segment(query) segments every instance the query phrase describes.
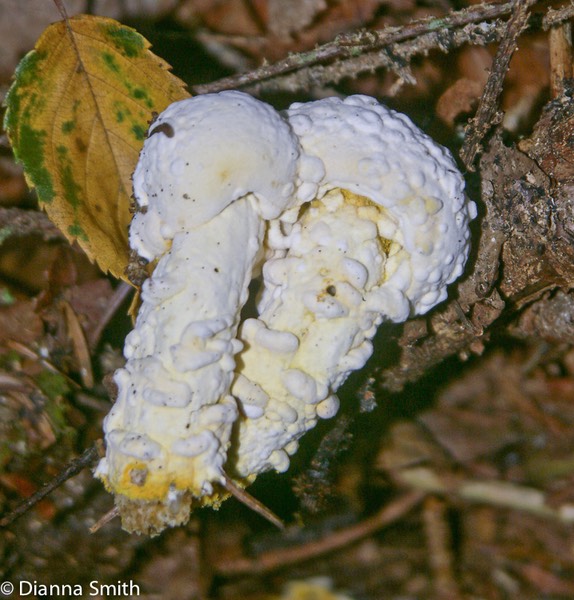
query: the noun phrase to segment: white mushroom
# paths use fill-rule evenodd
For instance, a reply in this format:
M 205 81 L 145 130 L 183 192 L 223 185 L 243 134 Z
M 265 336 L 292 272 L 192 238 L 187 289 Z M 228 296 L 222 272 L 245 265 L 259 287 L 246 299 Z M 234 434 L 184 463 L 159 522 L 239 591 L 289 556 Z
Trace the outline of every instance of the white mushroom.
M 126 366 L 115 373 L 119 397 L 105 421 L 107 452 L 96 473 L 113 493 L 126 530 L 153 533 L 188 520 L 191 503 L 217 505 L 222 499 L 216 485 L 234 486 L 228 475 L 243 485 L 265 470 L 285 471 L 302 435 L 320 419 L 334 416 L 338 407 L 337 390 L 351 371 L 361 368 L 372 352 L 371 340 L 383 319 L 398 322 L 425 312 L 446 297 L 446 286 L 462 273 L 469 246 L 468 221 L 475 216 L 475 207 L 464 195 L 463 180 L 448 152 L 433 142 L 404 117 L 363 96 L 293 105 L 283 117 L 265 104 L 237 91 L 193 98 L 170 106 L 152 125 L 134 175 L 134 193 L 139 208 L 130 228 L 130 245 L 142 258 L 158 262 L 151 278 L 144 283 L 138 320 L 125 345 Z M 263 288 L 256 317 L 245 320 L 237 340 L 239 317 L 255 265 L 263 261 Z
M 293 208 L 272 224 L 265 242 L 274 255 L 263 267 L 264 290 L 258 306 L 259 317 L 244 322 L 239 333 L 245 346 L 232 390 L 242 407 L 234 467 L 235 474 L 250 480 L 258 473 L 271 469 L 283 471 L 289 467 L 289 456 L 296 451 L 300 436 L 315 425 L 318 418 L 330 418 L 338 411 L 338 400 L 334 393 L 352 371 L 361 368 L 372 353 L 371 339 L 382 320 L 400 322 L 415 314 L 423 314 L 446 297 L 446 285 L 461 275 L 469 251 L 469 220 L 476 216 L 475 205 L 465 197 L 463 180 L 451 156 L 403 116 L 380 105 L 375 99 L 355 95 L 343 101 L 333 98 L 292 106 L 287 115 L 304 151 L 300 159 L 298 198 L 305 206 Z
M 96 472 L 113 493 L 126 530 L 153 533 L 188 520 L 192 498 L 218 502 L 213 484 L 222 482 L 232 426 L 237 416 L 237 404 L 229 392 L 235 366 L 234 356 L 243 346 L 236 338 L 240 310 L 247 298 L 247 288 L 263 242 L 264 220 L 277 217 L 292 203 L 299 145 L 283 118 L 269 106 L 237 91 L 188 99 L 171 105 L 152 125 L 133 178 L 135 196 L 139 209 L 130 228 L 130 246 L 149 261 L 159 259 L 152 276 L 142 285 L 142 303 L 135 326 L 125 342 L 126 366 L 115 373 L 119 396 L 104 423 L 107 451 Z

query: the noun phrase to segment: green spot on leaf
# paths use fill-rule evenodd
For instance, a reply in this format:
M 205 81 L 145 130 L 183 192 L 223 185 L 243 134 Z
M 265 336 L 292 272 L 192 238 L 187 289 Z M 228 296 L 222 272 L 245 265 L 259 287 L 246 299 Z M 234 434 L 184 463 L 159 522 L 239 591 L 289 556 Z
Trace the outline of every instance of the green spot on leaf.
M 130 90 L 130 94 L 134 99 L 139 100 L 144 100 L 146 104 L 150 109 L 153 108 L 153 102 L 146 91 L 141 88 L 132 88 L 128 84 L 128 89 Z
M 46 132 L 41 130 L 39 131 L 32 129 L 28 124 L 22 123 L 20 125 L 18 150 L 16 157 L 23 165 L 28 176 L 32 184 L 36 189 L 40 201 L 50 203 L 54 198 L 55 194 L 53 180 L 49 171 L 45 166 L 44 157 Z
M 144 127 L 141 126 L 136 124 L 132 126 L 132 131 L 138 141 L 143 141 L 145 138 L 146 131 Z
M 41 51 L 33 50 L 24 56 L 16 68 L 15 77 L 21 86 L 33 85 L 37 80 L 41 72 L 41 67 L 40 63 L 46 58 L 46 53 Z
M 76 222 L 68 227 L 68 234 L 74 238 L 78 238 L 86 242 L 90 241 L 89 240 L 88 236 L 83 228 Z
M 57 148 L 59 168 L 62 186 L 63 188 L 65 200 L 71 204 L 76 209 L 80 207 L 82 203 L 82 200 L 80 196 L 82 189 L 77 183 L 74 178 L 74 172 L 73 165 L 68 156 L 68 151 L 65 146 L 59 145 Z
M 120 67 L 115 58 L 111 53 L 107 52 L 102 52 L 102 58 L 106 66 L 111 70 L 116 73 L 120 73 Z
M 114 25 L 106 25 L 102 27 L 109 39 L 123 55 L 129 58 L 135 58 L 141 55 L 145 49 L 144 38 L 139 34 L 133 30 L 120 25 Z
M 68 134 L 74 129 L 76 125 L 75 121 L 69 120 L 62 123 L 62 131 L 64 134 Z

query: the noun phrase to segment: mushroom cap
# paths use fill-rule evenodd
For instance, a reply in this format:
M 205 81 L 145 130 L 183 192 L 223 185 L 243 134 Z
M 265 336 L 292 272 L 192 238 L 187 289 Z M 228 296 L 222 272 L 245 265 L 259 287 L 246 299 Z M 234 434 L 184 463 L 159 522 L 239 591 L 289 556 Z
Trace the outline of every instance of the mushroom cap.
M 169 106 L 151 125 L 133 177 L 134 196 L 141 211 L 134 216 L 130 230 L 130 244 L 141 256 L 150 260 L 163 253 L 176 232 L 191 229 L 209 221 L 235 200 L 251 192 L 257 197 L 260 214 L 265 219 L 276 218 L 289 204 L 293 197 L 299 145 L 288 124 L 272 107 L 241 92 L 229 91 L 185 99 Z
M 417 128 L 406 116 L 382 106 L 373 98 L 365 96 L 351 96 L 345 99 L 330 98 L 303 104 L 293 104 L 286 114 L 303 150 L 300 159 L 298 197 L 303 202 L 322 197 L 333 188 L 341 188 L 367 198 L 384 209 L 388 217 L 388 225 L 379 235 L 393 242 L 387 261 L 380 297 L 385 299 L 380 308 L 389 320 L 402 321 L 412 314 L 422 314 L 446 298 L 446 285 L 461 275 L 469 250 L 469 221 L 476 216 L 476 207 L 465 195 L 463 178 L 449 152 Z

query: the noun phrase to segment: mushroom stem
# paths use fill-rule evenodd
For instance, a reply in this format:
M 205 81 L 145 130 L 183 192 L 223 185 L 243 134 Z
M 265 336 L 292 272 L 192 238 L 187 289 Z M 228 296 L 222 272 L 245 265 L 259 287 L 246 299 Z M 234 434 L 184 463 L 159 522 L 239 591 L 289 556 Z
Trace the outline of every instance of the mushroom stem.
M 267 220 L 276 218 L 293 203 L 299 145 L 285 119 L 268 105 L 238 91 L 187 99 L 171 105 L 153 122 L 133 177 L 137 210 L 130 227 L 130 245 L 144 260 L 158 261 L 151 277 L 143 283 L 140 308 L 134 329 L 127 337 L 124 350 L 126 366 L 115 373 L 118 397 L 104 424 L 107 450 L 95 473 L 114 495 L 125 530 L 155 534 L 165 528 L 188 521 L 191 503 L 218 505 L 222 500 L 220 487 L 225 481 L 223 466 L 226 461 L 232 426 L 238 415 L 237 402 L 229 393 L 235 367 L 234 356 L 243 346 L 236 338 L 241 309 L 246 301 L 253 268 L 260 255 Z
M 237 416 L 236 402 L 229 392 L 235 366 L 234 355 L 242 346 L 236 339 L 238 309 L 245 301 L 256 255 L 262 242 L 263 226 L 251 195 L 233 203 L 208 223 L 175 235 L 170 251 L 161 258 L 152 275 L 142 286 L 142 301 L 135 327 L 126 340 L 124 352 L 128 360 L 126 366 L 115 373 L 119 397 L 104 423 L 108 452 L 98 468 L 98 474 L 115 494 L 126 497 L 120 505 L 124 527 L 129 528 L 141 518 L 136 514 L 153 507 L 157 519 L 171 525 L 188 519 L 191 496 L 199 498 L 213 495 L 213 482 L 221 483 L 232 426 Z M 225 242 L 218 246 L 220 230 L 227 231 Z M 242 248 L 241 259 L 237 261 L 237 248 Z
M 364 198 L 341 190 L 333 190 L 322 199 L 314 201 L 306 208 L 289 235 L 289 250 L 270 260 L 263 266 L 264 290 L 259 306 L 260 318 L 244 321 L 239 334 L 246 345 L 239 357 L 241 371 L 232 388 L 243 409 L 239 423 L 237 458 L 233 468 L 243 477 L 268 470 L 286 471 L 290 457 L 297 449 L 299 438 L 321 418 L 330 418 L 336 414 L 339 404 L 335 392 L 351 371 L 362 367 L 372 352 L 370 340 L 385 315 L 385 305 L 391 309 L 396 302 L 388 299 L 384 285 L 387 254 L 401 252 L 400 246 L 382 238 L 379 232 L 392 225 L 385 210 Z M 265 403 L 254 406 L 253 388 L 261 390 Z M 408 305 L 404 297 L 402 301 L 408 312 Z M 255 407 L 263 408 L 260 414 Z
M 475 205 L 465 197 L 463 180 L 451 156 L 403 116 L 364 96 L 353 96 L 346 99 L 329 98 L 305 104 L 294 104 L 286 114 L 301 145 L 299 200 L 309 203 L 283 214 L 279 223 L 272 223 L 265 241 L 272 257 L 263 265 L 264 290 L 258 306 L 260 318 L 244 321 L 239 336 L 247 345 L 237 361 L 242 366 L 231 389 L 242 407 L 233 467 L 240 477 L 250 477 L 267 470 L 285 471 L 289 466 L 289 458 L 298 448 L 298 439 L 320 419 L 335 416 L 339 403 L 335 393 L 351 372 L 361 368 L 372 353 L 371 339 L 382 320 L 401 322 L 413 314 L 422 314 L 446 298 L 446 285 L 460 275 L 469 250 L 468 221 L 476 215 Z

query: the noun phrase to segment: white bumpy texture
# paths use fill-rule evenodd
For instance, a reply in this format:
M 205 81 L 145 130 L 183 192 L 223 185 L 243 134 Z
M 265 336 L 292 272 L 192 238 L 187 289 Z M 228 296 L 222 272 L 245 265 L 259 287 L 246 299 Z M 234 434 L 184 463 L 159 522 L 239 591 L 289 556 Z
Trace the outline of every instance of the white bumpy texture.
M 312 201 L 305 210 L 293 209 L 271 226 L 266 243 L 275 253 L 263 266 L 264 290 L 258 306 L 259 318 L 245 321 L 239 333 L 247 348 L 240 355 L 242 366 L 231 391 L 244 406 L 239 424 L 235 471 L 244 478 L 272 468 L 282 472 L 289 467 L 289 456 L 297 450 L 299 438 L 321 418 L 333 417 L 339 405 L 334 393 L 351 372 L 362 367 L 373 352 L 370 341 L 382 320 L 400 322 L 415 314 L 422 314 L 446 298 L 447 285 L 462 274 L 469 247 L 468 221 L 475 216 L 475 206 L 465 198 L 463 180 L 451 156 L 403 116 L 386 108 L 370 97 L 356 96 L 343 100 L 332 98 L 292 106 L 286 115 L 302 147 L 298 187 L 299 203 Z
M 146 260 L 159 260 L 151 278 L 144 283 L 138 320 L 125 345 L 126 366 L 115 374 L 119 397 L 105 422 L 107 452 L 96 473 L 115 495 L 125 529 L 152 533 L 187 520 L 191 502 L 217 505 L 222 497 L 213 484 L 223 484 L 226 473 L 242 484 L 267 470 L 285 471 L 302 435 L 320 419 L 334 416 L 339 405 L 335 392 L 351 372 L 362 367 L 372 352 L 371 340 L 383 319 L 398 322 L 427 311 L 446 297 L 446 285 L 461 275 L 469 250 L 469 221 L 476 215 L 475 205 L 465 197 L 463 180 L 450 154 L 414 126 L 407 118 L 362 95 L 293 105 L 284 115 L 240 92 L 227 92 L 195 98 L 171 105 L 152 126 L 134 176 L 134 191 L 139 208 L 130 230 L 130 245 Z M 263 284 L 255 317 L 246 319 L 237 334 L 240 312 L 248 297 L 247 287 L 259 262 L 263 264 Z
M 246 95 L 235 92 L 186 100 L 171 105 L 152 125 L 133 178 L 135 200 L 140 210 L 134 217 L 130 231 L 130 246 L 148 260 L 160 259 L 151 276 L 142 286 L 141 304 L 134 330 L 127 336 L 124 353 L 128 363 L 114 375 L 118 390 L 117 400 L 104 423 L 107 451 L 96 472 L 115 494 L 125 529 L 152 533 L 187 520 L 192 498 L 209 498 L 213 493 L 213 483 L 222 483 L 232 426 L 237 417 L 237 403 L 229 393 L 235 366 L 234 356 L 243 346 L 236 338 L 240 310 L 247 298 L 252 271 L 262 247 L 265 219 L 277 217 L 293 200 L 298 145 L 288 126 L 272 108 Z

